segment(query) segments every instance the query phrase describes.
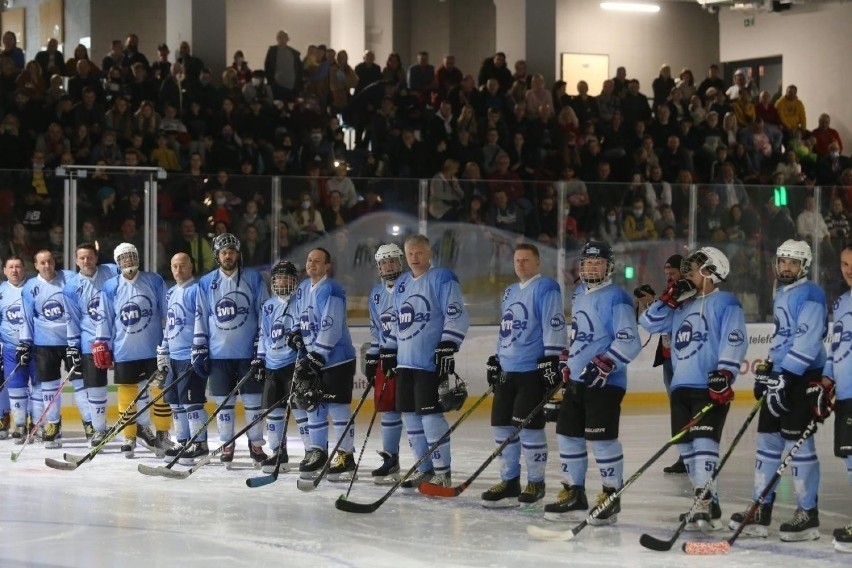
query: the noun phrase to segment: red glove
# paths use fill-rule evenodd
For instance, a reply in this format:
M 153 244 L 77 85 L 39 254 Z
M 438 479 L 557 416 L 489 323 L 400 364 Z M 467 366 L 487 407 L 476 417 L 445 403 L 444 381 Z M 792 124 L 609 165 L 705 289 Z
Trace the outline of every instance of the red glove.
M 695 285 L 689 280 L 683 278 L 672 283 L 665 292 L 658 298 L 672 308 L 676 308 L 684 301 L 694 296 L 697 292 Z
M 111 352 L 110 352 L 108 343 L 104 341 L 95 341 L 92 345 L 92 353 L 95 366 L 99 369 L 106 370 L 112 366 L 113 362 Z
M 828 386 L 822 381 L 810 381 L 806 391 L 806 395 L 811 405 L 813 416 L 820 422 L 824 421 L 832 411 L 834 407 L 835 386 L 833 380 Z M 827 376 L 825 379 L 831 380 Z
M 726 370 L 716 370 L 708 373 L 708 394 L 711 401 L 717 405 L 724 405 L 734 399 L 734 392 L 731 386 L 733 380 L 733 376 L 731 372 Z

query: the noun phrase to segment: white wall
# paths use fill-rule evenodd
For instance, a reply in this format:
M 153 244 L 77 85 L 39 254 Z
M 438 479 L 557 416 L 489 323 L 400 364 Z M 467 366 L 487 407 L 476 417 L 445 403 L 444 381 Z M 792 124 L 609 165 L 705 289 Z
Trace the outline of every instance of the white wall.
M 614 76 L 617 67 L 625 65 L 629 77 L 638 79 L 645 94 L 651 97 L 651 82 L 658 76 L 660 66 L 664 63 L 670 64 L 675 74 L 683 67 L 691 68 L 698 79 L 702 77 L 710 63 L 717 62 L 719 55 L 719 31 L 716 17 L 704 11 L 696 3 L 678 2 L 661 3 L 661 11 L 656 14 L 639 14 L 608 12 L 601 9 L 599 0 L 558 0 L 556 30 L 557 65 L 556 77 L 560 76 L 558 54 L 564 52 L 610 55 L 610 76 Z M 598 94 L 600 85 L 590 85 L 591 94 Z
M 507 54 L 510 65 L 518 60 L 526 58 L 526 0 L 493 0 L 496 7 L 496 51 L 501 51 Z
M 798 95 L 806 107 L 808 128 L 816 128 L 818 115 L 826 111 L 832 118 L 832 126 L 840 132 L 847 148 L 852 146 L 852 106 L 849 102 L 849 94 L 852 90 L 852 75 L 848 72 L 851 67 L 848 58 L 852 50 L 852 3 L 796 5 L 790 11 L 781 13 L 758 13 L 755 17 L 755 25 L 747 28 L 743 25 L 744 14 L 727 11 L 719 12 L 720 54 L 722 62 L 767 56 L 781 55 L 783 59 L 783 81 L 785 85 L 794 84 L 798 87 Z
M 393 11 L 393 0 L 366 0 L 365 33 L 366 49 L 370 49 L 375 53 L 377 63 L 383 67 L 388 56 L 393 50 L 393 30 L 394 26 Z M 361 61 L 361 54 L 350 54 L 350 61 L 357 63 Z
M 277 31 L 282 29 L 287 30 L 290 38 L 290 46 L 304 54 L 309 44 L 331 44 L 331 20 L 332 0 L 253 0 L 249 3 L 244 0 L 227 0 L 226 11 L 227 30 L 226 49 L 229 57 L 238 49 L 242 50 L 250 67 L 254 69 L 262 69 L 268 47 L 274 44 Z M 361 59 L 359 55 L 354 58 L 355 63 Z M 354 56 L 350 51 L 350 61 Z
M 112 39 L 120 39 L 123 44 L 127 34 L 136 33 L 139 38 L 139 50 L 151 61 L 156 59 L 157 45 L 166 39 L 166 0 L 147 0 L 143 3 L 136 0 L 91 0 L 91 18 L 92 48 L 89 52 L 90 58 L 99 65 L 104 57 L 110 50 Z M 174 51 L 178 46 L 170 46 Z M 68 55 L 73 55 L 73 51 Z
M 366 11 L 365 0 L 334 0 L 332 4 L 331 17 L 331 45 L 337 50 L 346 50 L 349 57 L 350 64 L 354 66 L 360 61 L 365 48 L 365 29 Z

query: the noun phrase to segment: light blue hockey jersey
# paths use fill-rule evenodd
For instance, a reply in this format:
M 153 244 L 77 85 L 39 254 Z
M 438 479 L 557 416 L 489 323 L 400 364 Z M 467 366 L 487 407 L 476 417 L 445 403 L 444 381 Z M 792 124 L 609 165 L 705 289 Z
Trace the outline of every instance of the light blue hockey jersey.
M 382 348 L 396 349 L 397 340 L 395 335 L 396 315 L 393 303 L 393 288 L 389 288 L 385 283 L 381 282 L 373 287 L 370 293 L 369 300 L 370 328 L 370 346 L 367 353 L 377 356 Z
M 673 370 L 672 390 L 683 387 L 707 388 L 708 373 L 715 370 L 728 370 L 736 380 L 748 346 L 744 314 L 740 303 L 732 294 L 718 289 L 709 294 L 688 300 L 675 309 L 669 308 L 664 302 L 657 300 L 640 316 L 640 323 L 649 333 L 668 333 L 672 336 L 671 347 Z
M 515 283 L 506 288 L 502 301 L 502 315 L 497 342 L 497 352 L 502 370 L 509 372 L 526 372 L 535 370 L 538 360 L 545 356 L 559 356 L 566 346 L 567 334 L 561 291 L 557 282 L 550 278 L 537 275 L 524 283 Z
M 615 284 L 607 283 L 589 290 L 581 283 L 575 290 L 572 302 L 572 318 L 569 345 L 568 366 L 573 380 L 578 380 L 585 366 L 597 355 L 604 355 L 613 361 L 615 365 L 606 384 L 626 390 L 626 370 L 628 363 L 636 357 L 642 348 L 639 338 L 632 298 Z
M 432 267 L 418 278 L 414 278 L 411 272 L 404 273 L 397 281 L 394 287 L 394 307 L 397 315 L 396 332 L 399 367 L 435 371 L 434 350 L 441 341 L 451 341 L 460 347 L 469 326 L 469 316 L 464 304 L 458 279 L 450 270 Z M 389 341 L 388 347 L 393 348 Z
M 103 309 L 103 318 L 97 323 L 96 340 L 110 342 L 115 362 L 127 362 L 153 358 L 156 354 L 156 348 L 163 340 L 163 325 L 166 317 L 165 286 L 162 276 L 149 272 L 139 272 L 131 281 L 122 276 L 117 276 L 107 281 L 101 293 L 101 305 Z
M 67 282 L 63 290 L 68 314 L 67 341 L 69 346 L 77 347 L 85 354 L 91 354 L 91 345 L 95 338 L 97 324 L 103 316 L 100 293 L 107 281 L 119 274 L 118 267 L 114 264 L 104 264 L 98 266 L 95 273 L 92 277 L 88 277 L 78 272 Z
M 294 296 L 282 297 L 274 294 L 263 304 L 259 328 L 258 356 L 264 360 L 267 369 L 280 369 L 295 362 L 297 353 L 288 346 L 286 340 L 286 333 L 298 325 L 298 317 L 294 317 Z
M 184 361 L 190 359 L 190 352 L 194 335 L 197 291 L 197 281 L 193 278 L 186 282 L 172 286 L 166 293 L 166 302 L 167 308 L 163 342 L 162 346 L 166 348 L 172 359 Z
M 4 349 L 8 348 L 15 349 L 19 342 L 19 335 L 24 323 L 24 318 L 22 302 L 22 292 L 24 288 L 25 282 L 17 288 L 7 281 L 5 281 L 0 284 L 0 341 L 5 345 Z
M 824 290 L 814 283 L 806 279 L 801 279 L 791 284 L 777 287 L 774 303 L 774 322 L 775 326 L 768 354 L 774 364 L 773 369 L 777 371 L 783 370 L 802 376 L 807 370 L 823 368 L 826 358 L 825 348 L 822 344 L 827 332 L 827 308 Z
M 193 344 L 198 345 L 208 345 L 211 359 L 250 359 L 255 355 L 254 343 L 257 337 L 259 316 L 263 304 L 269 297 L 268 291 L 258 271 L 250 268 L 242 268 L 227 277 L 218 267 L 202 277 L 198 283 Z
M 325 277 L 313 286 L 311 280 L 306 278 L 295 291 L 296 309 L 299 319 L 295 326 L 303 335 L 306 351 L 320 353 L 325 359 L 327 367 L 331 367 L 353 360 L 355 353 L 346 319 L 346 295 L 342 287 L 335 280 Z
M 22 292 L 22 301 L 24 316 L 24 324 L 20 331 L 20 342 L 41 346 L 67 346 L 67 334 L 68 316 L 63 291 L 64 285 L 76 274 L 68 270 L 57 270 L 54 279 L 48 283 L 40 275 L 28 280 Z
M 835 381 L 836 395 L 837 400 L 844 400 L 852 398 L 852 291 L 846 291 L 835 303 L 833 308 L 834 320 L 831 331 L 831 341 L 828 358 L 822 373 Z

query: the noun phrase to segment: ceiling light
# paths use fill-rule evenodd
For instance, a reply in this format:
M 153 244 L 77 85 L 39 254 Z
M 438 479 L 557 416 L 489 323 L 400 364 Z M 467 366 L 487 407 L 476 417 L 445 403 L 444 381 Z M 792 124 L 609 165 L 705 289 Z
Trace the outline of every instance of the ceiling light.
M 605 10 L 627 12 L 656 13 L 660 11 L 660 5 L 655 4 L 620 2 L 601 2 L 600 7 Z

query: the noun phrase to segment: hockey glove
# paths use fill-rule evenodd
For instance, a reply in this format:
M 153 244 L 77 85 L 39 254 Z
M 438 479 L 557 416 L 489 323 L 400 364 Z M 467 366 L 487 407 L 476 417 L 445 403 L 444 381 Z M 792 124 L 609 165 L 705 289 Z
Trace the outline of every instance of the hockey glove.
M 381 367 L 386 379 L 389 379 L 394 377 L 396 373 L 397 361 L 397 351 L 392 349 L 381 349 L 379 357 L 380 357 Z
M 109 349 L 109 344 L 105 341 L 94 341 L 92 345 L 92 354 L 95 367 L 102 370 L 107 370 L 112 366 L 113 362 L 112 355 Z
M 641 299 L 645 295 L 649 295 L 655 298 L 656 294 L 655 291 L 649 284 L 644 284 L 639 286 L 634 289 L 634 296 Z
M 498 355 L 495 354 L 489 357 L 486 364 L 486 376 L 488 385 L 492 387 L 496 387 L 503 382 L 502 368 L 501 368 Z
M 67 371 L 75 367 L 78 373 L 81 369 L 81 357 L 80 348 L 68 346 L 66 349 L 65 365 Z
M 254 380 L 259 383 L 263 383 L 267 377 L 267 371 L 264 366 L 255 368 Z
M 168 350 L 169 349 L 161 345 L 157 347 L 157 351 L 156 362 L 157 369 L 165 375 L 168 373 L 170 366 L 170 355 Z
M 288 346 L 293 350 L 297 352 L 305 348 L 304 340 L 300 332 L 296 331 L 290 331 L 285 334 L 285 339 Z
M 16 365 L 20 368 L 25 368 L 29 365 L 31 358 L 32 349 L 32 345 L 25 343 L 21 343 L 16 346 L 15 355 Z
M 734 392 L 732 388 L 733 375 L 730 371 L 724 370 L 716 370 L 708 373 L 708 392 L 710 400 L 715 404 L 720 406 L 728 403 L 734 399 Z
M 695 285 L 689 280 L 683 278 L 672 283 L 665 292 L 658 298 L 672 308 L 676 308 L 684 301 L 694 296 L 697 292 Z
M 766 400 L 765 404 L 768 410 L 773 416 L 777 418 L 789 412 L 790 408 L 787 398 L 788 377 L 783 371 L 779 373 L 774 373 L 767 379 Z
M 537 363 L 537 371 L 542 384 L 549 390 L 561 382 L 562 377 L 558 371 L 559 361 L 558 356 L 546 356 L 539 359 Z
M 322 370 L 325 365 L 325 360 L 323 356 L 315 352 L 308 352 L 304 362 L 308 366 L 310 373 L 311 373 L 318 377 L 321 375 Z
M 380 358 L 379 354 L 373 354 L 367 353 L 365 356 L 365 375 L 368 381 L 368 384 L 373 384 L 375 380 Z
M 456 344 L 450 341 L 441 341 L 435 349 L 435 357 L 436 373 L 441 377 L 446 377 L 454 373 L 455 369 L 454 353 L 458 350 Z
M 190 360 L 194 371 L 200 378 L 208 378 L 210 370 L 209 349 L 206 345 L 192 345 L 190 352 Z
M 605 355 L 596 355 L 584 368 L 579 377 L 586 386 L 592 388 L 600 388 L 605 386 L 607 382 L 608 376 L 613 370 L 615 364 L 610 358 Z
M 814 417 L 820 422 L 827 418 L 833 409 L 834 405 L 833 398 L 835 394 L 835 386 L 834 381 L 827 377 L 823 377 L 822 381 L 811 381 L 806 391 L 806 395 L 811 406 Z M 830 381 L 830 385 L 826 386 L 826 381 Z
M 767 382 L 772 371 L 773 365 L 772 359 L 767 359 L 755 366 L 755 375 L 753 391 L 755 399 L 758 400 L 764 396 L 768 387 Z

